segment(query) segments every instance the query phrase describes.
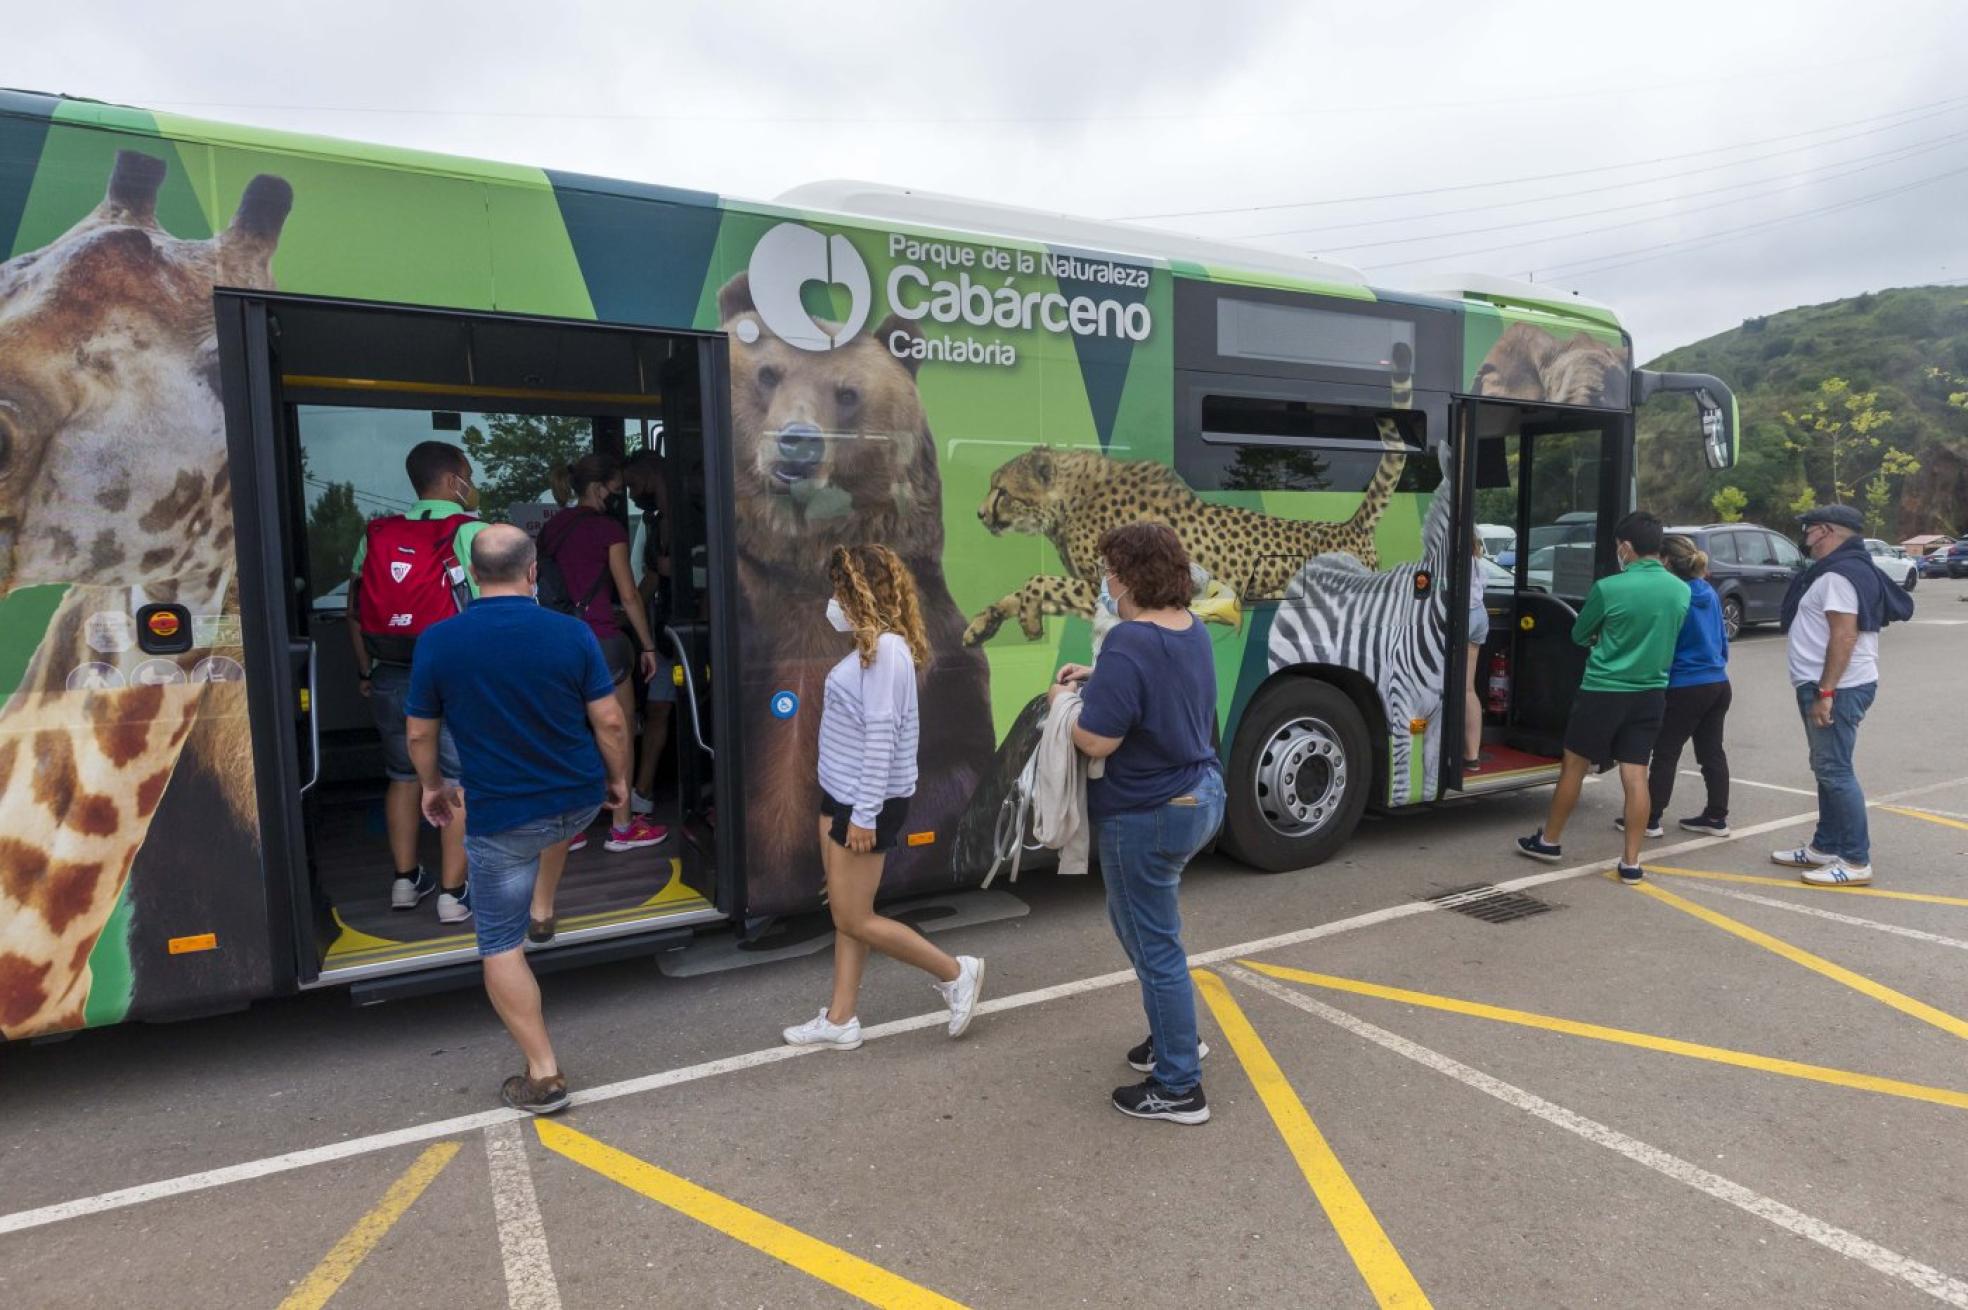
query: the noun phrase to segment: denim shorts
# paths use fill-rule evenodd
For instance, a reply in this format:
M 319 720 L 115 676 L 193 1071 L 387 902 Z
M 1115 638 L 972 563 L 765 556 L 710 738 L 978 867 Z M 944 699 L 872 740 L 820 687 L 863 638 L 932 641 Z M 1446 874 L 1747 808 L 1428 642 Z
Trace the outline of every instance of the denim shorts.
M 471 904 L 479 954 L 485 958 L 522 947 L 529 923 L 531 900 L 542 851 L 584 831 L 599 813 L 599 806 L 589 806 L 527 822 L 517 827 L 489 835 L 475 835 L 467 825 L 465 847 Z
M 406 707 L 412 671 L 404 665 L 378 662 L 373 665 L 369 700 L 377 731 L 381 739 L 387 778 L 396 782 L 417 781 L 417 776 L 407 745 Z M 440 722 L 439 741 L 439 767 L 443 780 L 456 784 L 461 777 L 461 766 L 449 727 Z

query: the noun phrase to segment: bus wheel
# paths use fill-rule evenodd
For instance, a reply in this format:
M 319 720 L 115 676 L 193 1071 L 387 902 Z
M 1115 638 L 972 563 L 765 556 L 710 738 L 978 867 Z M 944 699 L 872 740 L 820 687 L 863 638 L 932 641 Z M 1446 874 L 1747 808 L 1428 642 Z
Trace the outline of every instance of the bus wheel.
M 1318 865 L 1335 853 L 1353 832 L 1365 805 L 1373 771 L 1367 730 L 1359 710 L 1343 692 L 1326 683 L 1307 678 L 1289 678 L 1272 685 L 1247 707 L 1229 760 L 1224 846 L 1235 858 L 1260 870 L 1276 872 Z

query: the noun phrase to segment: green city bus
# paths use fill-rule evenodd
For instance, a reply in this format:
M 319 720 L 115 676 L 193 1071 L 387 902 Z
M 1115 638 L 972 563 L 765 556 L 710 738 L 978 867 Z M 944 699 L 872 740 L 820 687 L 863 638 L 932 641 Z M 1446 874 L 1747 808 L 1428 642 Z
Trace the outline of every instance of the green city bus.
M 1214 640 L 1228 812 L 1219 847 L 1258 870 L 1304 869 L 1337 851 L 1364 812 L 1549 781 L 1584 654 L 1568 640 L 1573 607 L 1614 561 L 1610 525 L 1634 500 L 1634 406 L 1661 390 L 1691 396 L 1689 438 L 1716 469 L 1735 458 L 1735 401 L 1716 378 L 1635 371 L 1628 335 L 1605 307 L 1540 287 L 1478 277 L 1419 293 L 1375 288 L 1342 264 L 899 189 L 827 182 L 761 202 L 195 121 L 89 101 L 0 91 L 0 770 L 0 1036 L 206 1012 L 302 988 L 346 984 L 365 997 L 444 984 L 472 965 L 470 927 L 390 909 L 379 742 L 352 663 L 348 574 L 367 521 L 408 507 L 405 451 L 431 438 L 455 443 L 470 461 L 484 516 L 538 527 L 554 468 L 587 451 L 660 455 L 662 517 L 622 515 L 668 542 L 660 637 L 676 698 L 656 809 L 673 836 L 652 850 L 574 853 L 561 892 L 557 963 L 665 949 L 714 924 L 745 934 L 818 906 L 816 740 L 823 676 L 847 642 L 823 621 L 830 547 L 884 541 L 915 573 L 935 656 L 923 681 L 921 783 L 883 890 L 904 897 L 977 887 L 1017 833 L 1006 822 L 1054 668 L 1096 650 L 1099 533 L 1139 517 L 1172 525 L 1205 576 L 1195 604 Z M 1494 621 L 1475 670 L 1486 719 L 1482 765 L 1465 771 L 1461 739 L 1468 608 L 1476 586 Z M 1474 562 L 1476 523 L 1509 525 L 1526 545 L 1508 574 Z

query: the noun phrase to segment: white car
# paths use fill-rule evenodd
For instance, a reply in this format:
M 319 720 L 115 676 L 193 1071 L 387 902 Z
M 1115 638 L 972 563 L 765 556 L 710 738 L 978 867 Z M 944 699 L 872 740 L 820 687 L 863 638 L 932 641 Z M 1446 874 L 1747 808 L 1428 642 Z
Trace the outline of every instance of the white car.
M 1918 564 L 1901 548 L 1879 539 L 1866 538 L 1864 544 L 1874 563 L 1885 575 L 1907 591 L 1915 590 L 1918 574 Z

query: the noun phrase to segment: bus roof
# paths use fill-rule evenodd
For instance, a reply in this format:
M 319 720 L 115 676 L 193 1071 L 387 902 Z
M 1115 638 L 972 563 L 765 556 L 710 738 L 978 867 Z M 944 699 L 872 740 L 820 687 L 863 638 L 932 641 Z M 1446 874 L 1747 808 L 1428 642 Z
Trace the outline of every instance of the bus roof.
M 1360 270 L 1339 261 L 1177 233 L 1111 220 L 1098 220 L 885 184 L 848 180 L 826 180 L 794 187 L 768 203 L 661 186 L 665 199 L 714 207 L 834 213 L 844 218 L 943 231 L 955 237 L 990 236 L 1047 243 L 1153 262 L 1180 274 L 1216 281 L 1301 290 L 1366 299 L 1381 294 L 1501 309 L 1595 327 L 1621 329 L 1617 314 L 1605 305 L 1551 287 L 1479 273 L 1432 279 L 1426 286 L 1374 288 Z M 164 114 L 90 99 L 0 88 L 0 116 L 49 117 L 54 110 L 67 125 L 100 128 L 216 147 L 237 147 L 330 158 L 388 168 L 499 183 L 543 180 L 539 170 L 495 161 Z M 588 175 L 555 174 L 553 185 L 646 199 L 652 184 Z

